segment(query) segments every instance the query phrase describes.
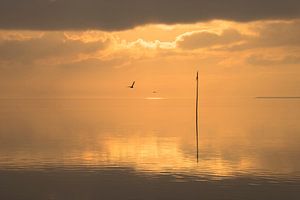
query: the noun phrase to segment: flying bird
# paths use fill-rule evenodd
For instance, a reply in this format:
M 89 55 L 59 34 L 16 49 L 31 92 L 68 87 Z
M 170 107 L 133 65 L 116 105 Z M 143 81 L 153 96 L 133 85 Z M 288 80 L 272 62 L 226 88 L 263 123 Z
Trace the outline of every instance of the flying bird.
M 131 86 L 127 86 L 130 88 L 134 88 L 135 82 L 134 80 Z

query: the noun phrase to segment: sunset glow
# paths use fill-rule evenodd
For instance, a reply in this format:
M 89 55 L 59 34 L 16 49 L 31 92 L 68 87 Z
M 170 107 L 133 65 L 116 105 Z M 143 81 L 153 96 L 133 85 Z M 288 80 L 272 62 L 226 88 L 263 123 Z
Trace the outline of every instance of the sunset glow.
M 228 199 L 233 200 L 300 200 L 300 0 L 90 0 L 0 0 L 0 200 L 210 200 Z
M 184 89 L 191 84 L 190 77 L 195 70 L 200 70 L 203 90 L 208 95 L 218 96 L 231 95 L 245 96 L 258 95 L 262 93 L 300 95 L 296 88 L 300 85 L 297 79 L 299 60 L 299 36 L 300 32 L 298 20 L 280 21 L 260 21 L 245 23 L 240 23 L 220 20 L 211 22 L 177 25 L 147 25 L 128 30 L 111 32 L 99 31 L 57 31 L 53 32 L 11 31 L 2 31 L 0 35 L 1 67 L 2 71 L 1 76 L 2 97 L 80 97 L 84 96 L 95 97 L 130 97 L 123 89 L 132 79 L 137 80 L 141 90 L 134 95 L 144 99 L 152 90 L 161 90 L 166 97 L 192 97 L 192 90 Z M 224 89 L 217 91 L 216 86 L 221 82 Z M 13 73 L 17 67 L 19 69 L 17 73 Z M 236 85 L 236 81 L 241 83 Z M 271 90 L 270 85 L 274 85 Z M 285 76 L 281 76 L 283 72 Z

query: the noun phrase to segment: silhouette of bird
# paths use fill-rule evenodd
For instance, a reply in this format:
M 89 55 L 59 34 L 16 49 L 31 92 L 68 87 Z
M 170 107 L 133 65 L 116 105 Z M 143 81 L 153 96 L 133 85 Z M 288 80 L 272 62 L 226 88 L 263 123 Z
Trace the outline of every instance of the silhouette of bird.
M 130 88 L 134 88 L 135 82 L 134 80 L 131 86 L 127 86 Z

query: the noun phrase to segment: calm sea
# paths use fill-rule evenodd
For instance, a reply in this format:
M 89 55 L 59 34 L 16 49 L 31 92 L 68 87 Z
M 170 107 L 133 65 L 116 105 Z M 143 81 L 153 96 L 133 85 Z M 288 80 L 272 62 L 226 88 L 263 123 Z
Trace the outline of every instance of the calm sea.
M 228 100 L 200 101 L 199 114 L 199 157 L 197 162 L 195 123 L 195 99 L 169 99 L 157 98 L 135 99 L 0 99 L 0 200 L 83 200 L 146 199 L 153 200 L 180 199 L 184 200 L 201 199 L 300 199 L 300 99 L 264 99 L 246 98 L 239 100 Z

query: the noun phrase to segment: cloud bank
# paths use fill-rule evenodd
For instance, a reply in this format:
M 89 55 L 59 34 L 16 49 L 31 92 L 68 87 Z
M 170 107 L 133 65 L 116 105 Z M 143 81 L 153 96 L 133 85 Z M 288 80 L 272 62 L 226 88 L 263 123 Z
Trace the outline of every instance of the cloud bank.
M 5 62 L 14 63 L 18 62 L 21 63 L 31 64 L 37 60 L 53 60 L 62 62 L 67 60 L 74 59 L 80 55 L 92 54 L 100 50 L 105 49 L 109 42 L 108 40 L 97 41 L 91 42 L 84 42 L 78 39 L 71 39 L 66 37 L 64 33 L 59 33 L 53 32 L 44 34 L 39 37 L 32 37 L 34 38 L 19 40 L 21 39 L 0 39 L 0 64 Z
M 239 41 L 242 37 L 242 36 L 237 30 L 231 29 L 227 29 L 229 30 L 225 30 L 220 34 L 214 33 L 206 31 L 194 32 L 180 36 L 178 41 L 177 42 L 178 47 L 182 48 L 183 49 L 194 49 L 211 47 L 215 45 L 225 45 L 233 43 Z
M 197 29 L 184 31 L 182 27 L 178 27 L 183 33 L 165 40 L 152 40 L 146 39 L 137 34 L 136 39 L 128 40 L 115 33 L 111 34 L 97 31 L 75 32 L 54 31 L 42 33 L 35 33 L 30 36 L 30 33 L 18 32 L 2 32 L 2 38 L 0 33 L 0 67 L 11 67 L 17 64 L 29 66 L 38 65 L 48 65 L 85 66 L 122 66 L 127 63 L 134 62 L 138 60 L 157 59 L 160 57 L 218 57 L 218 55 L 224 55 L 219 59 L 226 59 L 231 56 L 236 60 L 246 57 L 246 63 L 253 65 L 269 63 L 278 63 L 291 64 L 299 63 L 298 59 L 300 42 L 299 38 L 300 32 L 300 20 L 294 20 L 288 22 L 284 21 L 249 23 L 246 30 L 251 29 L 255 33 L 244 32 L 234 25 L 223 28 L 217 31 L 214 28 L 210 30 L 206 28 L 202 30 Z M 252 56 L 253 53 L 257 54 L 260 52 L 262 56 Z M 149 28 L 144 31 L 151 32 L 151 27 Z M 135 30 L 131 30 L 131 34 L 135 34 Z M 270 57 L 278 56 L 280 57 L 270 59 Z M 83 61 L 89 61 L 83 64 Z M 161 32 L 166 31 L 162 29 Z
M 171 24 L 182 23 L 192 23 L 217 19 L 237 21 L 249 21 L 265 19 L 292 19 L 300 17 L 300 0 L 294 0 L 226 0 L 150 0 L 72 0 L 0 0 L 0 29 L 53 30 L 84 30 L 88 29 L 107 30 L 122 30 L 131 28 L 140 25 L 155 23 Z

